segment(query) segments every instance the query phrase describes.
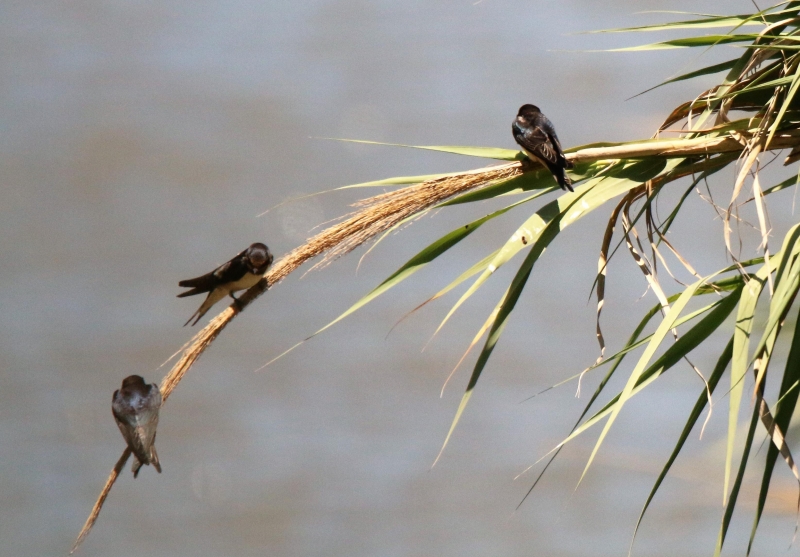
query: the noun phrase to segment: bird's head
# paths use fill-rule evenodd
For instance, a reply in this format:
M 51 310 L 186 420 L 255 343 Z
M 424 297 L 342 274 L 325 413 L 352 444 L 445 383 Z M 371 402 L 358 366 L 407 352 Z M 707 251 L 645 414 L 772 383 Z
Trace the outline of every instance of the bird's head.
M 518 116 L 524 116 L 533 115 L 541 112 L 537 106 L 530 104 L 525 104 L 520 108 L 518 112 Z
M 516 124 L 524 127 L 533 125 L 538 117 L 541 113 L 537 106 L 530 104 L 524 104 L 519 110 L 515 122 Z
M 136 387 L 143 386 L 146 384 L 144 380 L 141 376 L 136 375 L 132 375 L 123 379 L 122 386 L 123 389 L 130 389 Z
M 260 272 L 265 272 L 267 267 L 272 263 L 273 258 L 267 246 L 262 243 L 254 243 L 247 249 L 247 257 L 253 268 L 254 269 L 264 269 Z

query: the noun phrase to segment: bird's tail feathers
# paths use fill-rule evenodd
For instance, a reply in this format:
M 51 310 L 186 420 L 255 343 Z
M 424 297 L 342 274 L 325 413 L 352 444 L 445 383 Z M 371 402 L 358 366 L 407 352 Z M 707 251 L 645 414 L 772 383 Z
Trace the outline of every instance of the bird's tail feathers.
M 151 448 L 151 463 L 157 471 L 159 473 L 163 472 L 162 471 L 159 459 L 154 444 Z
M 567 191 L 573 192 L 574 190 L 572 186 L 572 183 L 565 170 L 561 168 L 561 171 L 555 176 L 558 183 L 562 190 Z
M 134 478 L 137 478 L 139 472 L 142 466 L 142 464 L 139 460 L 134 454 L 133 457 L 133 461 L 131 469 L 133 473 Z
M 184 327 L 188 325 L 194 319 L 192 326 L 194 326 L 199 320 L 203 315 L 205 312 L 201 313 L 199 309 L 195 312 L 195 313 L 191 315 L 189 319 L 184 323 Z
M 186 326 L 193 319 L 195 319 L 191 326 L 193 326 L 210 310 L 212 306 L 225 297 L 229 293 L 225 290 L 220 288 L 212 290 L 198 309 L 183 326 Z
M 201 275 L 203 276 L 182 280 L 177 284 L 181 287 L 200 287 L 208 285 L 213 280 L 207 275 Z
M 197 287 L 190 290 L 186 291 L 184 291 L 176 296 L 180 298 L 208 292 L 208 290 L 200 287 Z

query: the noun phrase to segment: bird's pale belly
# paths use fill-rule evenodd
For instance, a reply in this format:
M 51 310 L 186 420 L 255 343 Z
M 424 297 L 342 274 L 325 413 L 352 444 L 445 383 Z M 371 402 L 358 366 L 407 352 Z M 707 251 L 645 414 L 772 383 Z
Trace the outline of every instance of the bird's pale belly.
M 234 292 L 246 289 L 248 289 L 256 284 L 263 278 L 262 275 L 255 275 L 251 273 L 247 273 L 240 279 L 234 282 L 229 283 L 225 285 L 225 290 L 228 292 Z

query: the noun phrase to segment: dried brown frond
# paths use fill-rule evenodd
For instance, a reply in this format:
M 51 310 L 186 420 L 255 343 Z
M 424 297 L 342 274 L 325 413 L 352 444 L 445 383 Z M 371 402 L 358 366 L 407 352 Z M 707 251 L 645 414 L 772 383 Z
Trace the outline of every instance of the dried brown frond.
M 616 206 L 609 217 L 601 246 L 600 255 L 598 259 L 598 267 L 596 293 L 597 302 L 596 313 L 596 335 L 600 348 L 600 353 L 595 364 L 599 364 L 603 360 L 605 349 L 605 341 L 602 332 L 600 319 L 605 300 L 605 287 L 610 246 L 614 231 L 621 211 L 626 203 L 628 195 L 626 195 Z

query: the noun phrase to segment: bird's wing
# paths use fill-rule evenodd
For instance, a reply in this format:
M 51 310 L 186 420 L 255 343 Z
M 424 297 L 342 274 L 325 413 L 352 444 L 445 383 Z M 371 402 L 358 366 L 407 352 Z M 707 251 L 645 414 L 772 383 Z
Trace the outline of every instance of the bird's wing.
M 228 261 L 221 265 L 211 272 L 195 278 L 180 281 L 178 286 L 193 288 L 176 296 L 180 297 L 184 297 L 212 291 L 217 285 L 227 282 L 238 280 L 247 270 L 242 259 L 246 251 L 244 250 Z
M 547 136 L 550 144 L 559 160 L 559 165 L 565 168 L 573 168 L 573 164 L 567 160 L 560 142 L 557 135 L 554 127 L 547 117 L 542 116 L 540 124 L 541 128 Z
M 545 161 L 554 164 L 558 164 L 559 158 L 556 148 L 551 141 L 549 134 L 539 125 L 523 130 L 515 126 L 514 135 L 517 142 L 526 151 L 532 155 Z
M 243 277 L 249 270 L 247 264 L 247 258 L 245 255 L 246 250 L 219 267 L 213 272 L 218 282 L 217 284 L 223 284 L 237 281 Z
M 159 413 L 162 402 L 162 396 L 157 384 L 154 383 L 149 386 L 149 393 L 137 415 L 140 428 L 140 434 L 142 442 L 145 447 L 149 447 L 153 444 L 159 419 Z
M 139 424 L 135 429 L 137 439 L 136 440 L 137 447 L 148 457 L 142 462 L 149 462 L 151 449 L 154 442 L 159 416 L 158 410 L 143 412 L 140 416 Z
M 574 164 L 566 158 L 559 140 L 557 136 L 553 133 L 548 135 L 557 157 L 559 158 L 559 165 L 565 168 L 570 169 L 574 168 Z
M 179 281 L 179 287 L 189 287 L 193 289 L 183 292 L 177 295 L 177 297 L 184 297 L 209 292 L 215 288 L 220 283 L 218 273 L 222 268 L 230 264 L 226 262 L 224 265 L 207 274 L 195 278 Z
M 144 463 L 149 462 L 148 451 L 142 441 L 142 436 L 140 432 L 141 427 L 137 427 L 114 412 L 115 419 L 119 429 L 128 446 L 136 457 L 139 462 Z

